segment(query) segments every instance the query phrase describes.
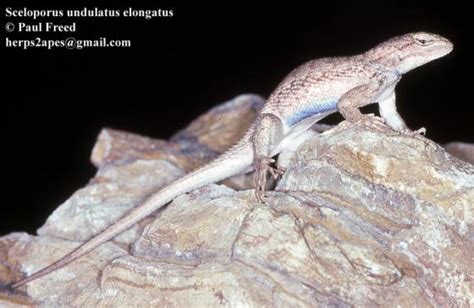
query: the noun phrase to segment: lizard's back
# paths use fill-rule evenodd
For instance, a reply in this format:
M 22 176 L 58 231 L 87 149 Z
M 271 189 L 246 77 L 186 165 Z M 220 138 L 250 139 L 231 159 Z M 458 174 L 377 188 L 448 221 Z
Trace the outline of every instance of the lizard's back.
M 279 114 L 284 119 L 289 119 L 289 125 L 293 124 L 312 113 L 333 112 L 337 110 L 336 104 L 341 96 L 351 89 L 368 82 L 372 73 L 369 65 L 363 62 L 360 56 L 348 57 L 324 58 L 310 61 L 301 65 L 288 74 L 280 83 L 269 97 L 262 111 Z

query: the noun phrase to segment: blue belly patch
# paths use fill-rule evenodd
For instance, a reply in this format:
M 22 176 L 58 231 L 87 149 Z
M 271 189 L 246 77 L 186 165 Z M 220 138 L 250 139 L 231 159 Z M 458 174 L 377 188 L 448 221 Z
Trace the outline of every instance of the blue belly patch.
M 312 104 L 312 105 L 305 108 L 304 106 L 293 115 L 287 119 L 287 125 L 292 126 L 300 121 L 318 114 L 329 112 L 332 112 L 337 110 L 337 101 L 332 101 L 322 104 Z

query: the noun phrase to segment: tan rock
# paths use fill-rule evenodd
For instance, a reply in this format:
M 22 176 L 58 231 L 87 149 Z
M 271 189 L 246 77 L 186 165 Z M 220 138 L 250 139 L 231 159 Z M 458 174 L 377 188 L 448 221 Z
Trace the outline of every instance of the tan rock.
M 343 121 L 340 125 L 306 142 L 293 158 L 290 167 L 269 194 L 268 205 L 257 204 L 251 190 L 237 191 L 233 189 L 250 187 L 251 175 L 241 176 L 219 184 L 212 184 L 177 198 L 165 208 L 77 261 L 12 293 L 0 291 L 0 307 L 35 303 L 41 306 L 166 306 L 170 307 L 209 306 L 389 306 L 412 307 L 451 306 L 473 307 L 474 215 L 474 166 L 451 156 L 444 149 L 428 140 L 369 132 Z M 36 236 L 14 233 L 0 238 L 0 282 L 5 285 L 54 261 L 140 203 L 150 194 L 201 163 L 215 156 L 239 137 L 255 115 L 262 99 L 247 95 L 215 108 L 198 119 L 168 142 L 151 139 L 108 129 L 101 132 L 91 159 L 99 169 L 95 177 L 54 212 Z M 222 117 L 226 125 L 218 123 Z

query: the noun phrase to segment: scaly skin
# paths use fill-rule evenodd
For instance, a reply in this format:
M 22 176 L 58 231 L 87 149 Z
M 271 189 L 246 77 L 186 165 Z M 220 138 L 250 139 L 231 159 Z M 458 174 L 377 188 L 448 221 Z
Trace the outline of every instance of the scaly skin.
M 409 130 L 396 110 L 394 89 L 403 74 L 421 65 L 448 54 L 453 49 L 450 41 L 438 35 L 420 32 L 395 37 L 362 54 L 350 57 L 326 58 L 310 61 L 293 70 L 278 86 L 268 99 L 257 118 L 241 141 L 215 160 L 177 180 L 153 195 L 142 204 L 64 257 L 53 264 L 15 283 L 11 287 L 16 288 L 46 275 L 68 264 L 114 237 L 180 195 L 200 187 L 252 169 L 255 169 L 255 188 L 256 198 L 260 203 L 265 201 L 264 191 L 268 171 L 274 178 L 282 173 L 285 164 L 280 162 L 278 168 L 271 166 L 276 161 L 272 158 L 277 155 L 287 161 L 296 148 L 312 135 L 310 128 L 319 120 L 338 110 L 346 120 L 374 129 L 385 132 L 394 130 L 412 136 L 418 133 Z M 358 109 L 370 103 L 379 103 L 381 118 L 364 115 Z

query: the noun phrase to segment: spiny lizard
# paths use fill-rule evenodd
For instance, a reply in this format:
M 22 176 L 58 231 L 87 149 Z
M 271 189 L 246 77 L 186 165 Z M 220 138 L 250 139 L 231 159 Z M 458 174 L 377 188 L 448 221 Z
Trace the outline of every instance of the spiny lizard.
M 299 146 L 312 135 L 311 126 L 321 119 L 332 113 L 339 111 L 346 120 L 374 129 L 385 131 L 390 130 L 414 136 L 425 130 L 410 131 L 396 110 L 394 89 L 403 74 L 417 67 L 447 54 L 452 50 L 453 46 L 449 40 L 438 35 L 419 32 L 407 34 L 392 38 L 361 54 L 349 57 L 326 58 L 309 61 L 292 71 L 277 87 L 267 100 L 257 118 L 240 141 L 220 156 L 206 165 L 176 180 L 150 197 L 142 204 L 64 257 L 51 265 L 13 284 L 11 288 L 17 288 L 61 268 L 109 240 L 180 195 L 198 188 L 250 170 L 255 170 L 255 184 L 256 200 L 264 203 L 267 172 L 276 177 L 282 173 L 288 159 Z M 382 118 L 362 114 L 358 108 L 373 103 L 378 103 Z M 276 155 L 280 158 L 276 167 L 272 166 Z

